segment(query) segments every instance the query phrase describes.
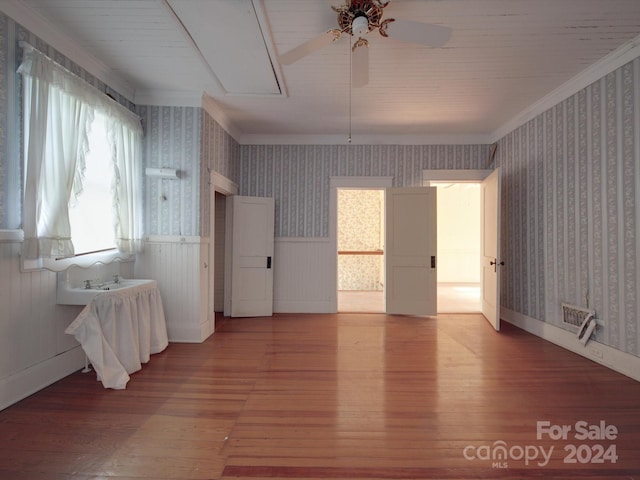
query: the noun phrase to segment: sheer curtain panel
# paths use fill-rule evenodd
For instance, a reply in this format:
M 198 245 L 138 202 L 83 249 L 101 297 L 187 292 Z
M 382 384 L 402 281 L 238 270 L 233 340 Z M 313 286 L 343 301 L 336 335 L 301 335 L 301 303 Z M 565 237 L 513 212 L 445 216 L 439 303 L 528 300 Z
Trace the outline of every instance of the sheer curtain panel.
M 141 154 L 141 132 L 131 128 L 127 125 L 111 119 L 109 130 L 109 139 L 114 153 L 115 175 L 115 182 L 114 203 L 116 222 L 115 228 L 117 249 L 125 253 L 135 253 L 142 250 L 142 215 L 139 207 L 142 203 L 142 191 L 140 183 L 142 177 Z
M 104 114 L 108 120 L 108 132 L 116 181 L 112 202 L 116 213 L 115 235 L 119 249 L 127 254 L 139 251 L 142 242 L 141 199 L 142 181 L 141 152 L 142 126 L 137 116 L 27 43 L 21 42 L 24 52 L 23 61 L 18 70 L 23 77 L 25 154 L 24 214 L 23 223 L 25 238 L 23 255 L 28 259 L 69 257 L 74 255 L 68 211 L 69 202 L 82 190 L 82 181 L 88 144 L 88 133 L 96 111 Z
M 69 221 L 68 206 L 72 193 L 81 191 L 88 129 L 93 117 L 93 109 L 74 94 L 74 83 L 67 80 L 56 64 L 34 50 L 25 50 L 25 59 L 18 71 L 23 75 L 25 155 L 24 213 L 23 226 L 25 236 L 23 254 L 27 259 L 68 257 L 74 254 Z

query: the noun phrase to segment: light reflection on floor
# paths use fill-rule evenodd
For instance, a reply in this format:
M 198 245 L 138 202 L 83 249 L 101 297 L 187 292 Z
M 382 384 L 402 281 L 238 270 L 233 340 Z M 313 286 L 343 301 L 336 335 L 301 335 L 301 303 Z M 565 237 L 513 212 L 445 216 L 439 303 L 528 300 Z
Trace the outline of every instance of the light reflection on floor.
M 475 313 L 481 311 L 480 285 L 476 284 L 438 283 L 438 313 Z M 383 312 L 383 291 L 338 291 L 338 312 L 379 313 Z

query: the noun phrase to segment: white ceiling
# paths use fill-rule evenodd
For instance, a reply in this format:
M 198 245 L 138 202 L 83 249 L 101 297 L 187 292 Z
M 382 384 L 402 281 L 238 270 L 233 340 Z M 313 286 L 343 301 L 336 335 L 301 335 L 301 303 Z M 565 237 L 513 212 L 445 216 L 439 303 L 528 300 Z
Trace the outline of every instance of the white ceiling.
M 442 48 L 433 49 L 381 37 L 376 30 L 368 35 L 370 58 L 369 85 L 351 92 L 349 86 L 349 42 L 347 37 L 291 65 L 280 65 L 277 56 L 335 26 L 337 16 L 330 7 L 344 0 L 92 0 L 1 0 L 0 8 L 75 60 L 81 55 L 101 77 L 131 96 L 137 104 L 199 104 L 202 93 L 212 98 L 220 121 L 241 143 L 267 142 L 270 137 L 282 144 L 295 137 L 311 143 L 346 142 L 350 128 L 355 143 L 389 143 L 404 138 L 457 138 L 460 142 L 487 139 L 509 121 L 611 52 L 640 44 L 640 0 L 392 0 L 383 16 L 449 26 L 453 29 L 452 39 Z

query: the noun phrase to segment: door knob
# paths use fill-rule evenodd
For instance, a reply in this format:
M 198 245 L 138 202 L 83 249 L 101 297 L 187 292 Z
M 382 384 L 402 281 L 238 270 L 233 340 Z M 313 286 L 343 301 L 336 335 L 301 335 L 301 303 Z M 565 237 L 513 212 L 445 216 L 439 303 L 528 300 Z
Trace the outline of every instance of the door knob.
M 505 262 L 503 261 L 502 261 L 498 263 L 496 258 L 494 261 L 490 261 L 490 265 L 494 267 L 494 272 L 497 272 L 497 266 L 504 266 Z

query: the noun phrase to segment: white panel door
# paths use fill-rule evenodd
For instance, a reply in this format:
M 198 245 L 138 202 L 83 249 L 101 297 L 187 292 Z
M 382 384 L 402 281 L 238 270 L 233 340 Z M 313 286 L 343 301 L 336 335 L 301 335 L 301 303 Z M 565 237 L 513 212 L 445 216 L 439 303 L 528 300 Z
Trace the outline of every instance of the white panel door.
M 385 190 L 385 312 L 391 314 L 424 315 L 437 315 L 437 267 L 436 263 L 437 241 L 437 220 L 436 187 L 417 187 L 415 188 L 393 188 Z
M 274 198 L 231 196 L 227 198 L 227 234 L 230 265 L 228 282 L 230 289 L 225 295 L 225 315 L 236 317 L 259 316 L 271 316 L 273 312 L 273 264 L 274 238 Z
M 482 313 L 497 332 L 500 328 L 500 268 L 504 263 L 500 259 L 500 170 L 496 169 L 481 183 L 481 251 L 482 273 L 481 283 L 482 299 Z

